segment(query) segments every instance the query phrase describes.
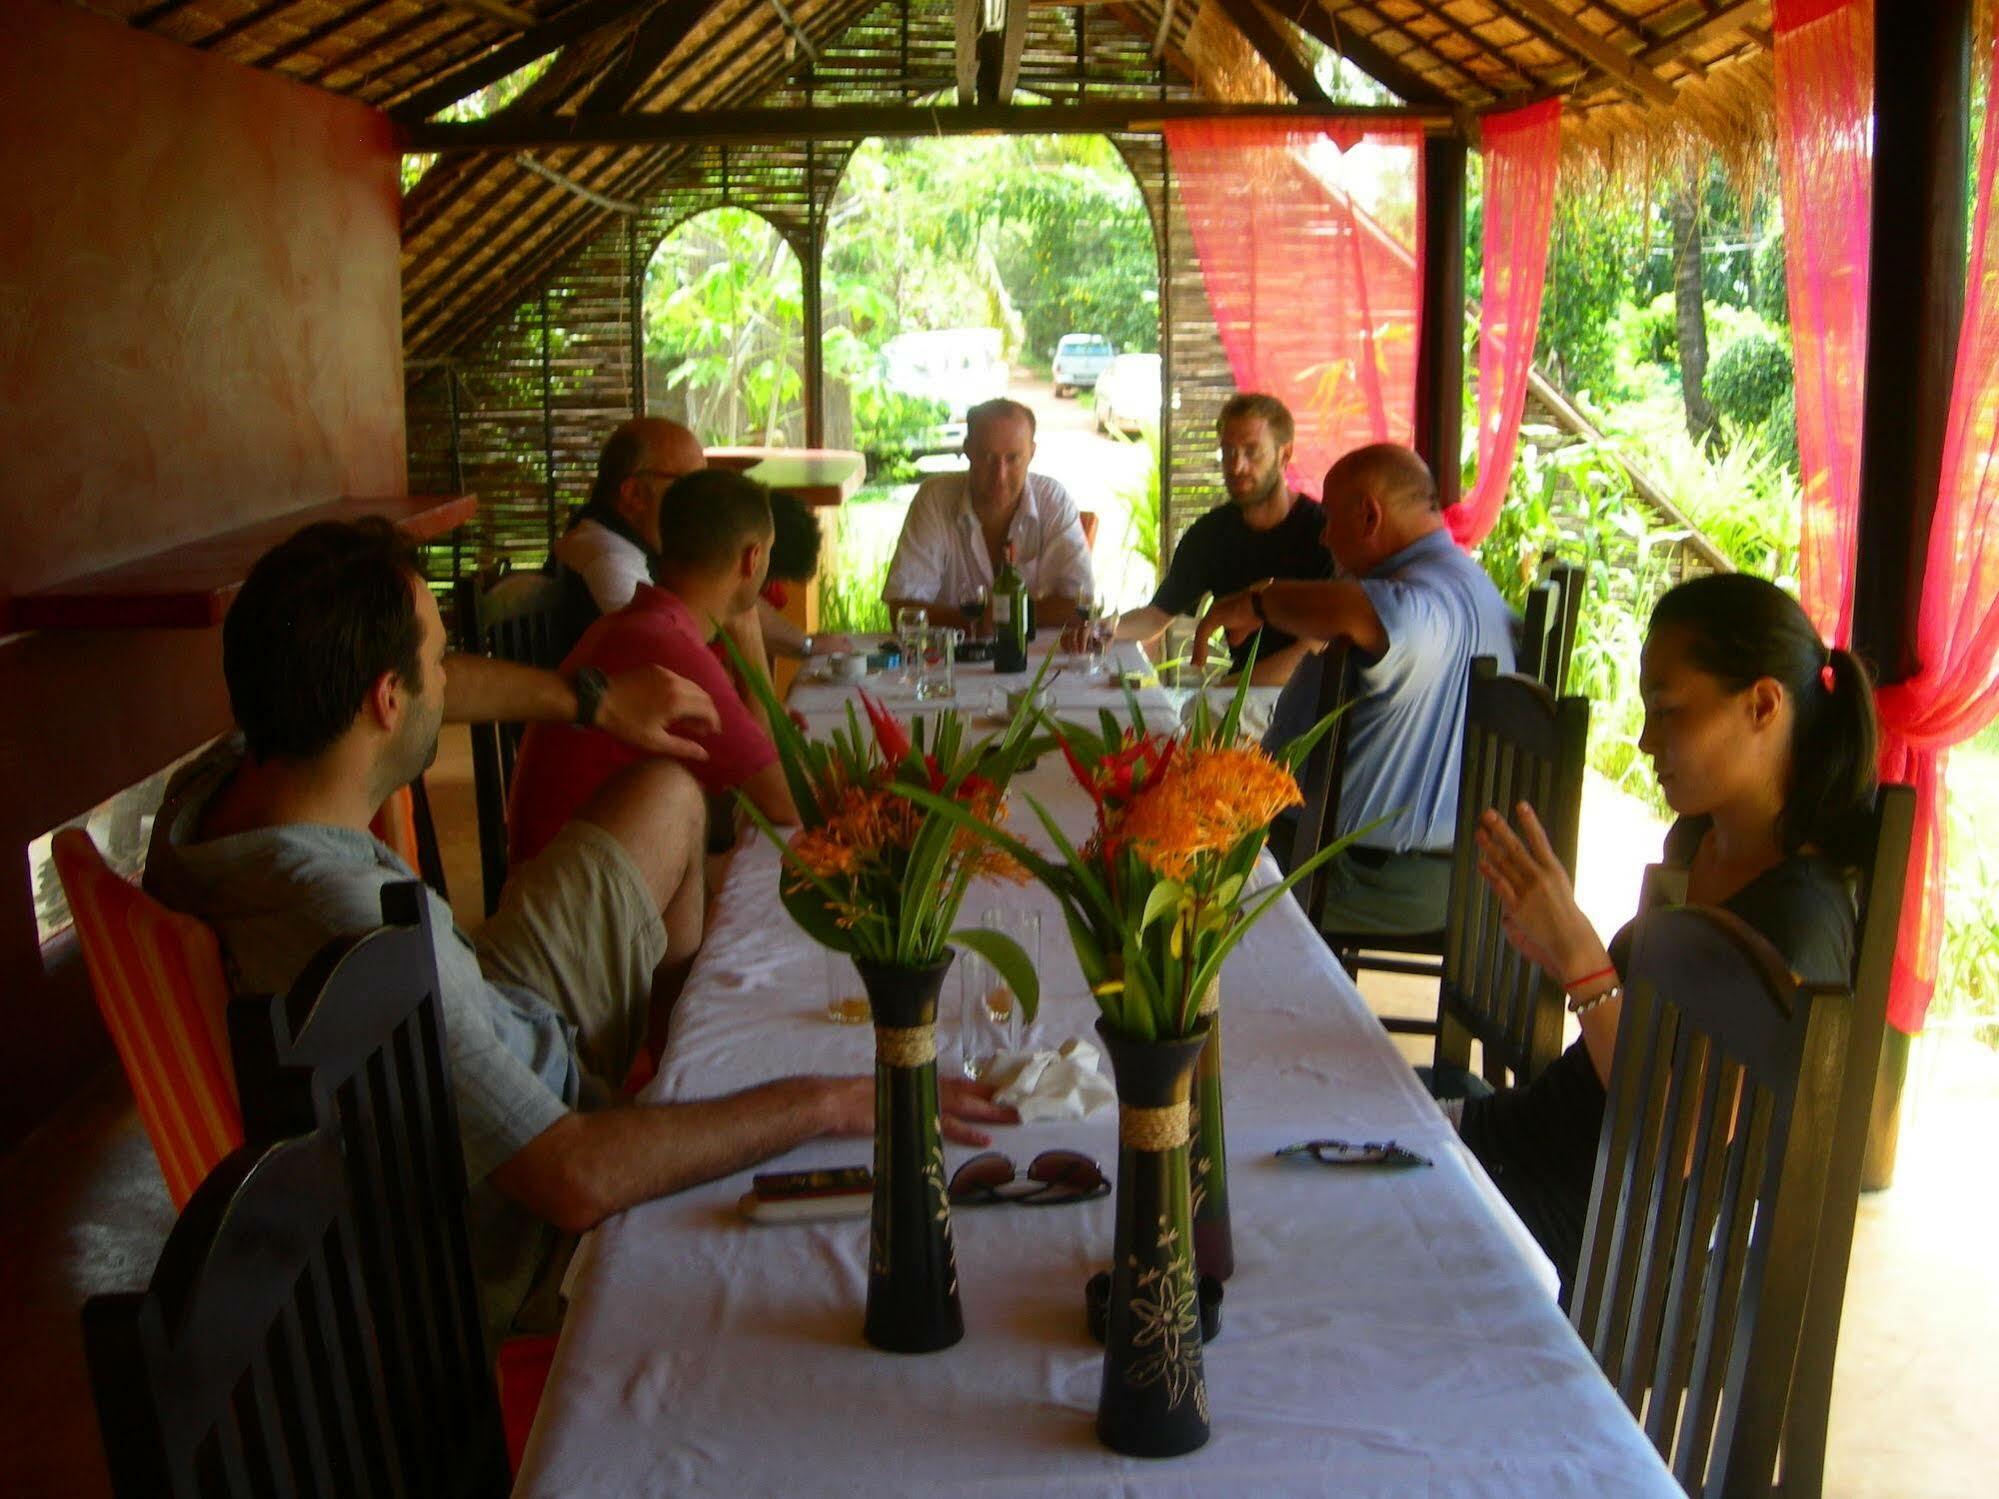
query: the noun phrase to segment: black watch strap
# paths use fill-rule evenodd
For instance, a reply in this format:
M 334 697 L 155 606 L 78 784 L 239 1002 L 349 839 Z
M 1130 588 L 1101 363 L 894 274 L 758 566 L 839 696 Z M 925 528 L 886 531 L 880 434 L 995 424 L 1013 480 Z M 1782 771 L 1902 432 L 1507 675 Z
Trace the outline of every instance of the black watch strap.
M 608 679 L 603 671 L 590 665 L 578 669 L 570 679 L 577 701 L 575 720 L 576 725 L 588 727 L 594 725 L 602 701 L 608 688 Z

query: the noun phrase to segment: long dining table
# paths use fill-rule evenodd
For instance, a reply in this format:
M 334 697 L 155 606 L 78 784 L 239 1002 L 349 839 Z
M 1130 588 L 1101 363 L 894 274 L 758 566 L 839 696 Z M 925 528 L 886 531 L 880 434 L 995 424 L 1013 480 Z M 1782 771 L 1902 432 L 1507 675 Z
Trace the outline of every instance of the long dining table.
M 1195 1454 L 1164 1462 L 1121 1457 L 1097 1443 L 1093 1426 L 1103 1354 L 1086 1329 L 1084 1283 L 1110 1260 L 1114 1203 L 958 1208 L 952 1222 L 967 1333 L 954 1348 L 920 1357 L 882 1353 L 863 1342 L 867 1219 L 753 1225 L 737 1213 L 749 1170 L 628 1211 L 588 1236 L 572 1268 L 568 1316 L 515 1491 L 518 1495 L 1095 1495 L 1262 1494 L 1577 1496 L 1678 1494 L 1677 1486 L 1557 1306 L 1555 1272 L 1455 1135 L 1294 901 L 1282 900 L 1227 961 L 1222 980 L 1228 1156 L 1236 1265 L 1205 1360 L 1213 1438 Z M 864 1073 L 872 1064 L 872 1031 L 828 1021 L 823 957 L 778 906 L 779 856 L 759 838 L 734 855 L 647 1100 L 698 1099 L 789 1073 Z M 1029 1045 L 1090 1036 L 1094 1013 L 1053 901 L 1037 886 L 996 885 L 968 896 L 967 915 L 989 905 L 1041 911 L 1043 1003 Z M 1115 1108 L 1082 1120 L 995 1128 L 995 1146 L 1022 1166 L 1044 1148 L 1075 1147 L 1115 1171 Z M 1325 1137 L 1398 1141 L 1434 1163 L 1400 1170 L 1333 1168 L 1273 1156 L 1285 1144 Z M 1015 826 L 1034 825 L 1020 798 L 1034 795 L 1071 831 L 1086 828 L 1091 807 L 1058 754 L 1015 778 Z M 1125 710 L 1122 691 L 1066 671 L 1050 691 L 1056 716 Z M 790 700 L 817 732 L 843 720 L 853 687 L 802 678 Z M 868 1141 L 824 1138 L 794 1150 L 762 1170 L 866 1164 Z M 988 690 L 1027 681 L 961 666 L 958 704 L 977 729 Z M 940 1004 L 940 1067 L 956 1057 L 957 975 Z M 879 675 L 865 685 L 903 715 L 936 709 Z M 1150 684 L 1135 694 L 1148 721 L 1171 721 L 1174 697 Z M 947 1145 L 947 1172 L 975 1152 Z

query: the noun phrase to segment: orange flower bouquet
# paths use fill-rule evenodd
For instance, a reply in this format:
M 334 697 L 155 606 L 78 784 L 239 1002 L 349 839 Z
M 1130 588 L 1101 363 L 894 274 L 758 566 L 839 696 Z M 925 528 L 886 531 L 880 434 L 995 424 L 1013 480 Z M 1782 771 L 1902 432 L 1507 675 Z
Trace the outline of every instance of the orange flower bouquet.
M 1145 1041 L 1193 1035 L 1203 993 L 1216 981 L 1223 961 L 1257 921 L 1292 888 L 1340 852 L 1351 839 L 1329 844 L 1279 882 L 1247 901 L 1247 885 L 1274 817 L 1303 801 L 1292 770 L 1332 725 L 1332 715 L 1274 756 L 1240 732 L 1244 686 L 1219 715 L 1198 698 L 1194 720 L 1181 735 L 1150 730 L 1135 697 L 1128 695 L 1129 728 L 1105 713 L 1100 732 L 1049 720 L 1048 727 L 1095 806 L 1094 828 L 1077 848 L 1039 804 L 1027 798 L 1061 856 L 1054 860 L 1041 857 L 997 823 L 983 823 L 971 808 L 951 808 L 921 789 L 904 791 L 930 810 L 977 831 L 1045 884 L 1059 899 L 1081 968 L 1110 1030 Z

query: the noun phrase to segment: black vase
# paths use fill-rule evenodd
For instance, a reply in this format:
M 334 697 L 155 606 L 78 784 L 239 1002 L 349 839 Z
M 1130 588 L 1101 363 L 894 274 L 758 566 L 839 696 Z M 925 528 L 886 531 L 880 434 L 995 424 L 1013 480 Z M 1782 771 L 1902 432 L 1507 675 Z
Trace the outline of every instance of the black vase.
M 876 1029 L 875 1122 L 869 1280 L 864 1336 L 877 1348 L 900 1353 L 930 1353 L 958 1343 L 964 1332 L 944 1175 L 935 1044 L 936 1001 L 952 959 L 950 955 L 925 969 L 855 962 L 868 996 Z
M 1191 1097 L 1190 1191 L 1192 1200 L 1197 1274 L 1225 1281 L 1233 1274 L 1234 1264 L 1229 1205 L 1222 1086 L 1222 1040 L 1218 984 L 1202 995 L 1199 1013 L 1208 1018 L 1208 1035 L 1196 1072 Z
M 1192 1078 L 1208 1034 L 1205 1022 L 1192 1037 L 1155 1041 L 1130 1040 L 1113 1032 L 1100 1020 L 1096 1026 L 1113 1064 L 1121 1109 L 1113 1262 L 1096 1434 L 1106 1446 L 1129 1456 L 1172 1457 L 1195 1450 L 1207 1441 L 1210 1429 L 1193 1249 L 1189 1169 L 1189 1107 Z

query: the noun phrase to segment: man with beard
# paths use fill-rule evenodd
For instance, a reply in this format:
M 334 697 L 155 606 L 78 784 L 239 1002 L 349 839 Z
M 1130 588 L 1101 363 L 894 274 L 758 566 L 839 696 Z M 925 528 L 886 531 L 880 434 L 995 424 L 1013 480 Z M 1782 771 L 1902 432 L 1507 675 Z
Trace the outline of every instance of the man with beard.
M 454 927 L 449 909 L 430 893 L 448 1060 L 468 1178 L 473 1255 L 489 1337 L 552 1326 L 564 1254 L 562 1240 L 633 1204 L 729 1173 L 821 1134 L 872 1131 L 870 1079 L 786 1078 L 724 1097 L 658 1106 L 606 1107 L 645 1035 L 654 969 L 691 954 L 701 937 L 704 802 L 680 760 L 704 755 L 688 734 L 717 728 L 716 706 L 703 690 L 657 665 L 573 677 L 446 652 L 441 617 L 406 542 L 385 522 L 310 525 L 266 554 L 252 570 L 223 624 L 223 668 L 240 734 L 218 742 L 175 776 L 154 828 L 145 882 L 158 899 L 215 927 L 238 993 L 283 993 L 329 940 L 379 927 L 381 888 L 415 876 L 367 827 L 379 804 L 432 761 L 441 721 L 500 719 L 591 724 L 649 753 L 609 778 L 538 856 L 515 871 L 476 944 Z M 945 1087 L 948 1112 L 1008 1118 L 980 1093 Z M 971 1144 L 985 1137 L 949 1117 L 945 1131 Z
M 1270 395 L 1240 392 L 1223 405 L 1218 422 L 1221 461 L 1229 499 L 1194 522 L 1174 550 L 1171 565 L 1149 605 L 1120 616 L 1116 638 L 1149 642 L 1157 638 L 1175 616 L 1191 615 L 1204 595 L 1227 596 L 1265 579 L 1326 579 L 1333 564 L 1322 539 L 1326 515 L 1318 502 L 1289 490 L 1284 477 L 1293 452 L 1294 423 L 1285 405 Z M 1254 642 L 1257 657 L 1252 679 L 1259 686 L 1285 683 L 1309 647 L 1307 643 L 1271 625 L 1245 635 L 1234 647 L 1233 665 L 1240 670 Z

